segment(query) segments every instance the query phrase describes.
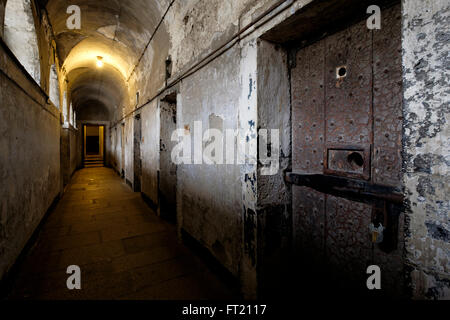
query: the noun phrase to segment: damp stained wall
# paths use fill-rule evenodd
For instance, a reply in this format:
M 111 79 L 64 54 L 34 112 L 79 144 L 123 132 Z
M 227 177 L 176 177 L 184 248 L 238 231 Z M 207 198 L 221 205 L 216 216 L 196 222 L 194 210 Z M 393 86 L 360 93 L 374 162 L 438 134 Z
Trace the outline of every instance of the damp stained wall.
M 132 185 L 134 180 L 133 153 L 134 148 L 133 143 L 134 136 L 133 131 L 133 119 L 134 118 L 130 117 L 125 119 L 124 132 L 125 133 L 124 138 L 124 160 L 125 176 L 125 180 L 127 183 Z
M 36 83 L 4 47 L 0 45 L 0 99 L 1 103 L 0 114 L 0 176 L 2 180 L 0 187 L 0 261 L 0 279 L 8 272 L 34 231 L 53 202 L 62 193 L 63 178 L 60 159 L 61 116 L 60 110 L 48 101 L 50 66 L 56 62 L 58 75 L 60 73 L 57 57 L 52 46 L 52 32 L 45 12 L 37 10 L 33 0 L 31 2 L 39 49 L 40 65 L 40 83 Z M 0 24 L 3 29 L 4 8 L 6 1 L 0 1 Z M 63 105 L 61 99 L 59 105 Z
M 216 48 L 224 44 L 242 28 L 253 20 L 260 14 L 279 1 L 273 0 L 241 0 L 231 1 L 209 0 L 191 0 L 181 2 L 175 1 L 173 8 L 168 14 L 165 22 L 167 31 L 170 35 L 171 46 L 170 53 L 174 63 L 173 68 L 173 74 L 176 76 L 193 64 L 210 53 L 212 48 Z
M 258 283 L 258 291 L 261 298 L 273 296 L 274 291 L 278 293 L 280 288 L 290 275 L 286 270 L 292 236 L 291 187 L 284 182 L 284 173 L 291 169 L 291 118 L 290 87 L 288 71 L 288 55 L 286 50 L 280 46 L 260 39 L 257 43 L 257 55 L 258 128 L 268 130 L 267 149 L 261 147 L 265 140 L 260 140 L 259 144 L 260 148 L 259 153 L 260 159 L 268 158 L 267 162 L 259 161 L 258 172 L 258 187 L 257 198 L 258 230 L 257 251 L 259 259 L 257 271 Z M 273 130 L 277 132 L 279 139 L 278 144 L 272 140 Z
M 181 3 L 176 1 L 168 11 L 167 15 L 128 82 L 129 87 L 130 105 L 124 108 L 125 119 L 131 119 L 139 107 L 142 119 L 142 137 L 141 145 L 142 165 L 142 190 L 156 205 L 158 200 L 159 135 L 154 126 L 159 127 L 159 109 L 155 104 L 166 83 L 170 84 L 206 56 L 232 39 L 240 29 L 258 19 L 264 12 L 280 2 L 275 0 L 255 1 L 192 1 Z M 257 164 L 236 166 L 182 165 L 178 167 L 177 188 L 177 205 L 179 229 L 183 229 L 207 248 L 232 274 L 241 279 L 243 291 L 247 297 L 256 297 L 257 285 L 258 226 L 257 207 Z M 193 133 L 194 121 L 201 121 L 204 129 L 220 126 L 224 129 L 240 129 L 240 138 L 244 141 L 248 138 L 254 149 L 239 155 L 249 160 L 256 160 L 258 118 L 257 61 L 257 37 L 311 1 L 288 1 L 275 10 L 276 17 L 267 16 L 262 24 L 243 37 L 243 41 L 235 41 L 228 50 L 184 79 L 173 88 L 178 92 L 177 107 L 177 128 Z M 132 144 L 133 130 L 128 129 L 125 124 L 126 154 L 132 155 Z M 271 185 L 282 183 L 281 168 L 275 177 L 263 185 L 268 191 Z M 171 78 L 165 79 L 165 61 L 169 55 L 173 62 Z M 284 170 L 288 164 L 289 142 L 285 138 L 283 149 L 285 153 L 282 166 Z M 288 131 L 285 118 L 276 119 L 274 125 L 284 132 Z M 132 166 L 125 165 L 125 177 L 132 182 Z M 285 194 L 276 205 L 284 206 L 286 201 Z M 263 116 L 269 118 L 275 114 L 269 112 Z M 139 91 L 140 102 L 134 99 Z M 117 150 L 115 158 L 120 159 L 120 154 Z M 265 237 L 262 231 L 260 239 Z
M 1 104 L 0 115 L 0 176 L 2 181 L 0 188 L 0 257 L 0 278 L 9 270 L 46 212 L 61 190 L 60 159 L 60 116 L 57 108 L 46 103 L 47 98 L 31 77 L 27 77 L 14 61 L 6 54 L 4 49 L 0 46 L 0 98 Z
M 178 166 L 178 188 L 181 195 L 180 204 L 182 219 L 182 228 L 199 241 L 228 269 L 235 275 L 239 276 L 239 266 L 241 254 L 241 220 L 242 196 L 239 166 L 222 164 L 208 165 L 201 159 L 202 164 L 184 164 Z M 185 129 L 185 134 L 191 136 L 194 146 L 194 136 L 198 134 L 203 138 L 204 132 L 208 129 L 217 129 L 223 132 L 227 129 L 236 130 L 238 126 L 238 114 L 239 96 L 230 93 L 240 91 L 239 65 L 234 62 L 239 61 L 239 48 L 233 48 L 218 59 L 182 83 L 180 87 L 182 108 L 177 112 L 177 125 L 179 129 Z M 203 130 L 195 126 L 195 122 L 200 122 Z M 192 161 L 195 157 L 193 145 L 192 150 Z M 206 147 L 207 143 L 203 141 L 202 146 Z
M 429 0 L 421 1 L 403 0 L 403 69 L 404 91 L 404 179 L 407 210 L 407 227 L 406 246 L 412 292 L 415 298 L 450 299 L 450 222 L 449 218 L 450 206 L 450 177 L 449 173 L 450 159 L 450 132 L 448 124 L 450 117 L 450 92 L 449 73 L 450 63 L 449 52 L 450 30 L 450 3 L 444 0 Z
M 159 125 L 159 110 L 153 98 L 163 89 L 166 83 L 165 62 L 169 54 L 174 62 L 171 79 L 167 79 L 168 84 L 204 56 L 230 39 L 239 29 L 239 25 L 251 23 L 253 19 L 278 1 L 235 1 L 231 2 L 191 1 L 180 3 L 176 1 L 145 52 L 128 82 L 130 102 L 124 109 L 125 121 L 125 175 L 128 182 L 133 182 L 132 153 L 132 122 L 128 123 L 136 107 L 140 108 L 143 126 L 141 146 L 142 162 L 142 190 L 154 203 L 158 202 L 157 177 L 159 166 L 159 134 L 155 130 Z M 241 276 L 254 272 L 256 262 L 251 259 L 246 267 L 241 266 L 243 250 L 254 258 L 256 246 L 251 245 L 245 250 L 242 239 L 245 233 L 242 224 L 244 212 L 256 212 L 256 166 L 201 166 L 180 166 L 178 170 L 178 212 L 180 226 L 202 243 L 232 274 L 249 280 L 255 276 Z M 254 78 L 252 86 L 256 86 L 256 43 L 252 43 L 251 53 L 244 59 L 239 44 L 193 75 L 183 80 L 178 89 L 178 128 L 188 128 L 192 132 L 195 121 L 202 121 L 204 129 L 218 124 L 225 129 L 252 129 L 251 138 L 256 146 L 256 90 L 249 92 L 249 81 Z M 249 224 L 252 237 L 248 242 L 256 241 L 255 224 Z M 225 200 L 216 194 L 228 194 Z M 252 108 L 249 108 L 248 97 L 252 99 Z M 161 16 L 167 6 L 161 5 Z M 120 154 L 116 151 L 115 158 L 120 159 Z M 256 278 L 250 286 L 254 290 Z M 256 219 L 256 214 L 250 214 L 252 219 Z M 139 102 L 135 97 L 139 91 Z M 246 131 L 241 138 L 245 139 Z
M 159 163 L 160 135 L 159 112 L 158 103 L 155 99 L 152 103 L 142 110 L 141 114 L 142 130 L 141 150 L 142 168 L 142 176 L 141 180 L 142 184 L 142 192 L 148 197 L 149 197 L 154 204 L 158 204 L 158 177 Z

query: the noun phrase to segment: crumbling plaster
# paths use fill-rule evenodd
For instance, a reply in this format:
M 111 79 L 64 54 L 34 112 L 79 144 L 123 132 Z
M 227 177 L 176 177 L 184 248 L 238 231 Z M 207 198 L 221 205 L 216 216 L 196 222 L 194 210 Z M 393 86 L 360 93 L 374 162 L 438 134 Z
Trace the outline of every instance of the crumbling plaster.
M 142 161 L 142 191 L 146 196 L 150 198 L 153 203 L 158 204 L 158 177 L 159 163 L 160 135 L 159 110 L 157 101 L 155 100 L 147 107 L 143 109 L 141 113 L 142 125 L 141 156 L 144 161 Z
M 159 111 L 154 105 L 154 101 L 146 103 L 165 87 L 165 59 L 170 55 L 173 62 L 169 84 L 210 53 L 225 44 L 242 28 L 250 24 L 279 1 L 250 1 L 218 2 L 213 6 L 210 1 L 193 1 L 182 4 L 176 1 L 168 12 L 162 28 L 161 26 L 129 81 L 130 106 L 123 112 L 131 118 L 134 107 L 142 107 L 141 114 L 143 121 L 143 138 L 152 140 L 142 144 L 143 181 L 144 191 L 153 201 L 157 200 L 157 157 L 159 144 L 150 133 L 145 121 L 156 123 L 154 111 L 159 119 Z M 258 216 L 258 168 L 255 163 L 237 166 L 182 165 L 178 170 L 177 200 L 179 229 L 183 228 L 198 240 L 232 273 L 241 279 L 244 294 L 249 298 L 257 296 Z M 242 35 L 243 41 L 232 43 L 228 50 L 186 78 L 181 81 L 177 102 L 178 128 L 187 129 L 192 133 L 194 121 L 202 121 L 204 130 L 208 128 L 211 115 L 222 119 L 224 129 L 241 129 L 241 139 L 254 145 L 254 149 L 243 155 L 247 160 L 256 160 L 257 154 L 258 103 L 257 38 L 272 27 L 297 11 L 311 1 L 286 1 L 263 20 L 261 24 Z M 283 184 L 282 172 L 289 164 L 290 140 L 284 134 L 282 167 L 276 177 L 261 184 L 262 188 L 268 190 L 275 184 Z M 274 121 L 273 125 L 285 134 L 290 130 L 286 124 L 289 116 Z M 285 206 L 290 201 L 287 190 L 276 205 Z M 170 47 L 160 46 L 169 34 Z M 217 199 L 217 194 L 231 194 L 227 199 Z M 140 91 L 140 104 L 134 99 L 136 91 Z M 262 206 L 270 200 L 261 195 L 260 200 Z M 159 56 L 155 56 L 154 46 L 158 46 Z M 286 94 L 280 104 L 289 102 Z M 127 130 L 128 139 L 132 139 L 132 131 Z M 269 119 L 272 113 L 260 115 Z M 133 173 L 126 173 L 128 180 Z M 264 237 L 261 229 L 260 240 Z M 230 96 L 230 92 L 240 93 Z M 152 149 L 146 151 L 145 145 Z M 233 217 L 232 212 L 238 213 Z
M 258 169 L 257 213 L 258 217 L 258 235 L 257 248 L 259 263 L 257 270 L 259 296 L 264 297 L 271 296 L 280 289 L 281 284 L 286 282 L 291 273 L 286 272 L 286 266 L 290 264 L 288 260 L 292 238 L 292 211 L 291 207 L 292 199 L 291 187 L 284 180 L 284 173 L 291 170 L 291 117 L 290 86 L 288 70 L 288 55 L 286 50 L 280 46 L 263 40 L 258 40 L 257 64 L 258 128 L 269 130 L 268 135 L 272 136 L 272 130 L 278 130 L 279 146 L 271 140 L 270 145 L 270 158 L 276 160 L 268 163 L 259 162 Z M 270 175 L 263 174 L 269 169 L 274 172 Z M 259 150 L 260 157 L 267 157 L 263 153 Z M 264 141 L 260 139 L 260 148 Z
M 403 66 L 404 88 L 404 164 L 405 170 L 404 179 L 408 221 L 406 242 L 407 256 L 412 284 L 413 296 L 417 298 L 450 299 L 450 223 L 449 219 L 450 203 L 449 196 L 450 192 L 449 159 L 450 150 L 449 109 L 450 92 L 449 87 L 449 72 L 450 6 L 448 1 L 442 0 L 411 1 L 403 0 Z
M 179 187 L 181 195 L 183 222 L 182 228 L 197 239 L 205 246 L 235 275 L 239 275 L 241 220 L 240 211 L 242 198 L 241 193 L 239 166 L 228 165 L 188 164 L 178 166 Z M 214 128 L 222 130 L 229 129 L 237 130 L 238 108 L 239 103 L 238 96 L 228 94 L 240 90 L 239 66 L 232 62 L 239 60 L 239 50 L 233 49 L 216 61 L 180 85 L 182 110 L 178 110 L 177 119 L 178 128 L 185 128 L 187 134 L 194 138 L 194 134 L 203 135 L 204 131 L 210 128 L 210 118 L 213 114 L 221 120 L 222 128 Z M 203 132 L 195 133 L 195 121 L 202 122 Z M 218 194 L 227 195 L 226 197 L 217 197 Z

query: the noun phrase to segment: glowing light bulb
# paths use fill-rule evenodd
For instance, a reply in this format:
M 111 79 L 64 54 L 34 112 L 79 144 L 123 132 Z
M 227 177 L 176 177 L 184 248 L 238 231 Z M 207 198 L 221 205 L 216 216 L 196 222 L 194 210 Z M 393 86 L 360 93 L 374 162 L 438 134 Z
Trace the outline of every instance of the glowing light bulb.
M 102 62 L 103 57 L 99 56 L 97 58 L 97 63 L 96 61 L 97 67 L 102 68 L 103 66 L 103 60 Z

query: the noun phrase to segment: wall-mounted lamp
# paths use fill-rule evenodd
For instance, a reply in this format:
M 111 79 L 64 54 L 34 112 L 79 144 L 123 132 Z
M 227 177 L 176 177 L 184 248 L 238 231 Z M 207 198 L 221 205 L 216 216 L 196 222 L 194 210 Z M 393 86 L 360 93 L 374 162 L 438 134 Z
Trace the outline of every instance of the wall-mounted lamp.
M 97 56 L 97 61 L 96 63 L 98 68 L 102 68 L 103 66 L 103 57 L 99 56 Z

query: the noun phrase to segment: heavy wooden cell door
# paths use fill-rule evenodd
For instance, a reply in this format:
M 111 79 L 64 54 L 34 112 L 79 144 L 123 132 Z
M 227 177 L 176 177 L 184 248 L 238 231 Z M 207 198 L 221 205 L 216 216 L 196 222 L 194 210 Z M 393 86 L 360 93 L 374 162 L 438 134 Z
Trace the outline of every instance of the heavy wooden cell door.
M 399 5 L 382 11 L 382 30 L 368 30 L 365 20 L 307 46 L 294 50 L 295 58 L 291 70 L 293 169 L 288 179 L 293 183 L 293 213 L 295 252 L 303 262 L 328 275 L 334 285 L 366 290 L 367 266 L 375 264 L 382 268 L 385 287 L 393 292 L 402 291 L 402 262 L 403 238 L 401 213 L 402 125 L 401 12 Z M 385 230 L 378 234 L 373 230 L 381 225 Z

